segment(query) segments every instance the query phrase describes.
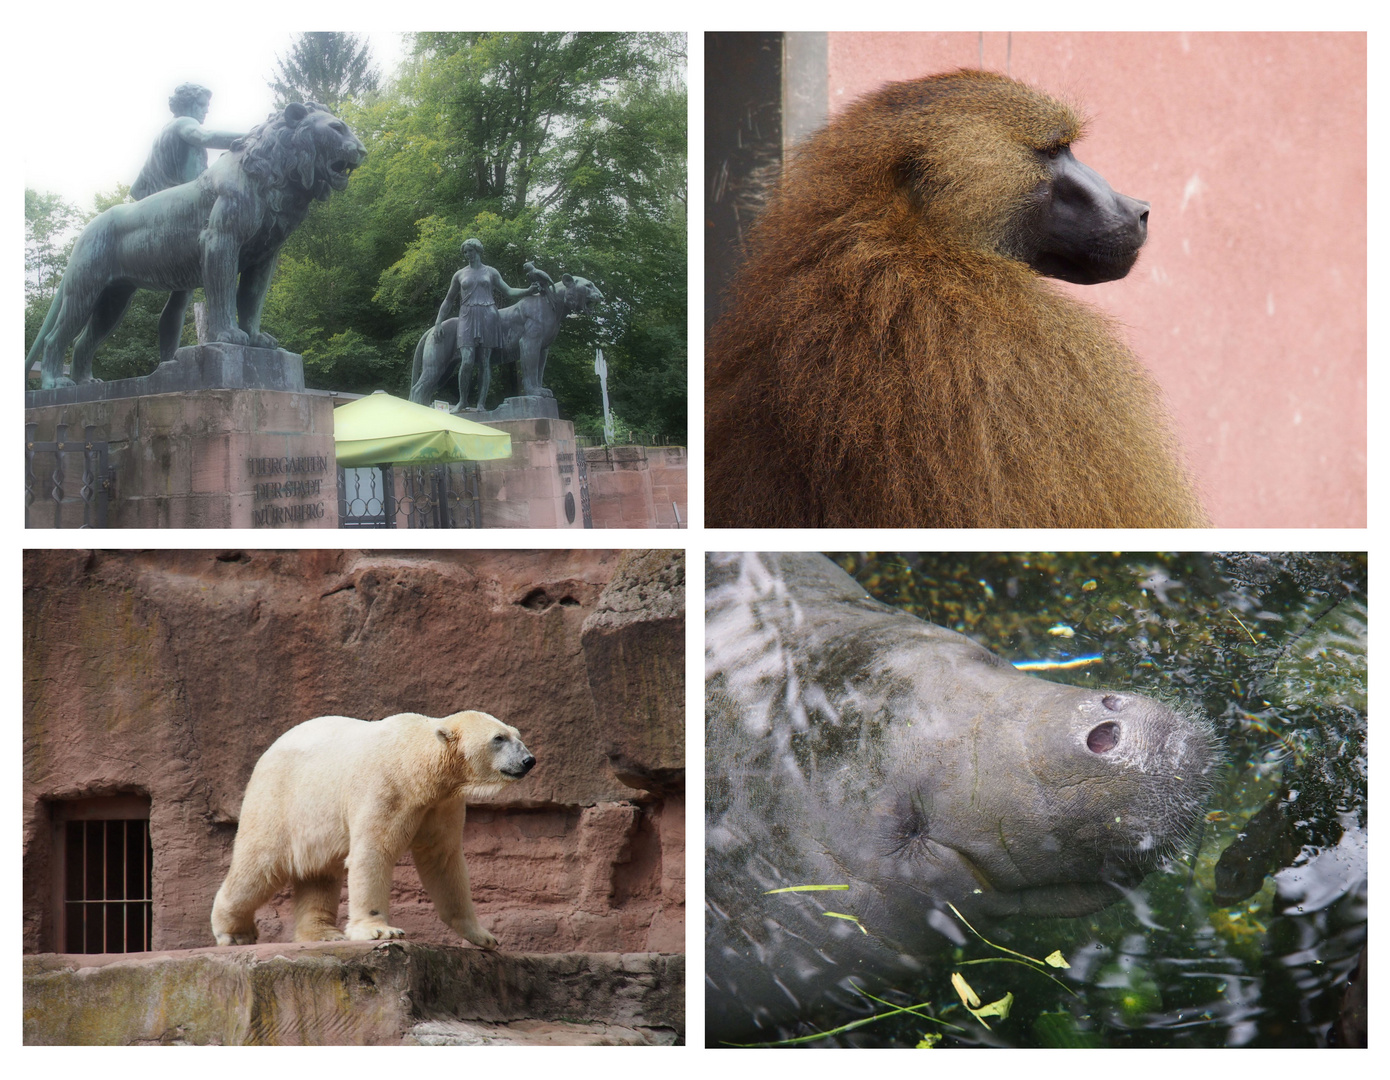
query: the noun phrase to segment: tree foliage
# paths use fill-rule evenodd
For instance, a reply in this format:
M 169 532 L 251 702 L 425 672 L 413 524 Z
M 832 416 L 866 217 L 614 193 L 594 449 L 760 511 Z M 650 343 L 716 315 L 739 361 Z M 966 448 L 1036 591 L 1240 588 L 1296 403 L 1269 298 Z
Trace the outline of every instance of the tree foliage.
M 336 110 L 346 101 L 360 98 L 376 91 L 379 85 L 379 76 L 375 69 L 368 44 L 352 33 L 336 32 L 305 32 L 297 37 L 287 57 L 277 57 L 277 70 L 268 82 L 276 97 L 276 108 L 283 108 L 287 103 L 314 101 Z
M 83 216 L 80 210 L 57 195 L 25 188 L 25 288 L 26 302 L 40 302 L 46 305 L 56 291 Z
M 338 111 L 369 147 L 346 192 L 316 207 L 287 245 L 265 309 L 265 326 L 302 354 L 314 385 L 361 392 L 379 388 L 405 395 L 414 345 L 434 320 L 460 258 L 459 245 L 471 235 L 483 240 L 486 259 L 513 285 L 524 285 L 522 263 L 530 259 L 557 280 L 565 273 L 588 277 L 606 296 L 597 315 L 565 320 L 545 374 L 565 415 L 587 430 L 603 417 L 593 350 L 602 346 L 609 361 L 612 404 L 635 428 L 683 438 L 686 424 L 686 99 L 683 38 L 671 35 L 491 33 L 420 33 L 398 78 L 370 101 L 343 104 Z M 514 365 L 499 367 L 490 404 L 515 391 Z

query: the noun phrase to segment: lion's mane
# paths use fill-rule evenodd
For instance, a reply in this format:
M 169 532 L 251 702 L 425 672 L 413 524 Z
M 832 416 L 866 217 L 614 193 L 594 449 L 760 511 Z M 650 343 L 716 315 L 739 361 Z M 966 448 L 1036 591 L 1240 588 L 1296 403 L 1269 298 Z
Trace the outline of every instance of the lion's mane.
M 327 200 L 332 191 L 318 139 L 318 128 L 313 122 L 313 114 L 317 112 L 332 116 L 330 110 L 317 102 L 304 102 L 309 115 L 293 126 L 286 121 L 284 109 L 273 113 L 265 121 L 231 144 L 231 151 L 239 154 L 242 172 L 254 179 L 266 194 L 272 213 L 277 217 L 296 209 L 297 195 L 302 192 L 317 200 Z

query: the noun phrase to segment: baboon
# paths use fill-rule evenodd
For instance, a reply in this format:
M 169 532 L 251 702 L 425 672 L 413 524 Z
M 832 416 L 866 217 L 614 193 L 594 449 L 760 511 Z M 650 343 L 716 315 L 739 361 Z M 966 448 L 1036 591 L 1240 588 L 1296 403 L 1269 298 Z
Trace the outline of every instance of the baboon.
M 1128 274 L 1146 237 L 1148 204 L 1117 193 L 1071 153 L 1084 125 L 1073 109 L 998 73 L 963 70 L 885 86 L 860 100 L 803 144 L 749 238 L 748 258 L 730 286 L 730 304 L 710 335 L 707 365 L 707 522 L 716 527 L 1201 527 L 1208 522 L 1184 472 L 1157 389 L 1108 318 L 1044 280 L 1047 276 L 1089 285 Z

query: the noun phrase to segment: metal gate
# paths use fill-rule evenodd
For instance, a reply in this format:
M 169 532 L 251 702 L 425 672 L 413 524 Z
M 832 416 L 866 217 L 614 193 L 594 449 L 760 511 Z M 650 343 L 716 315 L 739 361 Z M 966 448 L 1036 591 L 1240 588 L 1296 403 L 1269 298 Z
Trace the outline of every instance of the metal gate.
M 583 525 L 584 529 L 592 529 L 592 521 L 589 486 L 587 460 L 583 447 L 576 447 L 576 456 L 577 470 Z
M 379 466 L 338 469 L 339 523 L 342 528 L 482 528 L 480 469 L 476 462 L 422 466 Z
M 82 528 L 106 528 L 110 500 L 114 490 L 115 471 L 109 462 L 109 443 L 96 438 L 98 427 L 86 426 L 82 441 L 68 440 L 66 424 L 56 424 L 53 442 L 37 441 L 37 423 L 25 427 L 25 527 L 73 527 L 75 514 L 66 514 L 64 509 L 82 505 Z M 75 493 L 68 490 L 68 461 L 81 454 L 81 484 Z M 52 522 L 43 521 L 45 508 L 35 507 L 40 500 L 52 504 Z M 50 471 L 46 466 L 49 455 L 53 463 Z M 42 467 L 38 459 L 41 455 L 45 458 Z
M 592 528 L 588 483 L 588 469 L 583 447 L 576 446 L 575 453 L 561 452 L 556 455 L 558 467 L 563 485 L 570 489 L 565 492 L 564 509 L 567 523 L 574 524 L 577 511 L 582 514 L 583 527 L 587 529 Z M 579 497 L 576 501 L 576 488 Z

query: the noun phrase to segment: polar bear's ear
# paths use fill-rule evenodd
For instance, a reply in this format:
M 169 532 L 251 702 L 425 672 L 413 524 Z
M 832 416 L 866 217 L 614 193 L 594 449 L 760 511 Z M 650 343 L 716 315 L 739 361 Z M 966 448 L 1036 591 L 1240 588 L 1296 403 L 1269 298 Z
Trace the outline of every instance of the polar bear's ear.
M 457 734 L 452 728 L 446 727 L 440 727 L 435 730 L 439 739 L 447 745 L 453 745 L 457 740 Z

